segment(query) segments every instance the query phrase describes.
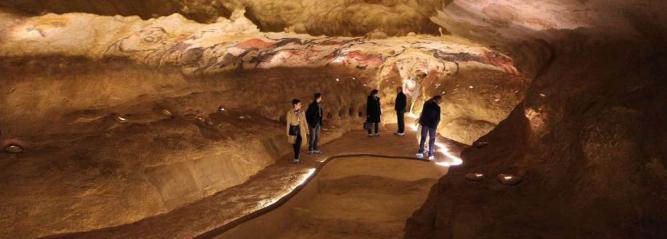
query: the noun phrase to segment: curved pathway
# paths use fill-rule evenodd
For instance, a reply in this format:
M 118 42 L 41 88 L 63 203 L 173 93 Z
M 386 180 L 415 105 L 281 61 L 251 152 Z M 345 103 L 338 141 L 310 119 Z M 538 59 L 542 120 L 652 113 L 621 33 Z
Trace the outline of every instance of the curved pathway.
M 53 236 L 48 238 L 203 238 L 210 238 L 220 234 L 244 222 L 268 212 L 280 206 L 294 195 L 328 162 L 334 159 L 340 158 L 366 156 L 416 160 L 414 154 L 417 148 L 417 138 L 412 132 L 403 137 L 391 135 L 386 127 L 383 136 L 368 138 L 363 131 L 354 131 L 322 147 L 323 154 L 315 156 L 304 155 L 302 163 L 296 165 L 289 162 L 288 158 L 283 158 L 275 164 L 268 167 L 242 184 L 228 189 L 192 204 L 161 215 L 145 219 L 131 224 L 85 232 Z M 448 155 L 458 155 L 465 145 L 440 139 L 441 147 L 445 146 L 451 150 Z M 453 160 L 442 154 L 436 161 L 443 167 Z

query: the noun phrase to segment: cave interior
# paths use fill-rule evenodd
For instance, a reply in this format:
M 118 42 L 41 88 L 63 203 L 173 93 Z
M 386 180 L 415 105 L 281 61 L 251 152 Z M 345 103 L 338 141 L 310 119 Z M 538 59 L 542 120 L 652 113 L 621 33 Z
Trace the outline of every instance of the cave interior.
M 667 238 L 667 27 L 667 2 L 634 0 L 226 0 L 4 0 L 0 6 L 0 238 L 445 238 L 449 239 L 488 238 L 632 238 L 651 239 Z M 321 93 L 322 122 L 320 142 L 322 154 L 307 154 L 310 135 L 301 143 L 301 162 L 292 163 L 293 147 L 285 131 L 294 98 L 301 100 L 304 112 L 314 100 L 313 93 Z M 415 158 L 423 131 L 419 124 L 422 111 L 435 95 L 442 97 L 437 125 L 434 161 Z M 374 88 L 381 103 L 380 136 L 369 138 L 363 128 L 368 119 L 367 97 Z M 407 96 L 406 135 L 394 135 L 398 124 L 395 106 L 398 87 Z

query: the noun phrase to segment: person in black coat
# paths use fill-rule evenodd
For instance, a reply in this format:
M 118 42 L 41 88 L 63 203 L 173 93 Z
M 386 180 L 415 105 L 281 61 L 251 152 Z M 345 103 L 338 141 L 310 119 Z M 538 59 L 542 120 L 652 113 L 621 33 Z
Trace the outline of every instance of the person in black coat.
M 372 126 L 368 128 L 368 136 L 379 136 L 379 124 L 381 115 L 381 111 L 380 100 L 378 96 L 377 97 L 378 91 L 377 89 L 373 89 L 370 94 L 367 98 L 367 109 L 366 107 L 367 118 L 366 123 L 372 124 Z
M 320 104 L 322 97 L 321 93 L 315 93 L 313 98 L 313 102 L 311 103 L 306 111 L 306 117 L 309 127 L 310 132 L 309 145 L 309 154 L 317 154 L 321 153 L 318 147 L 318 142 L 319 142 L 322 124 L 323 118 L 323 110 Z
M 419 149 L 417 156 L 419 158 L 424 158 L 424 148 L 427 134 L 429 138 L 429 145 L 428 160 L 435 160 L 435 140 L 437 127 L 440 121 L 440 117 L 441 111 L 439 104 L 442 98 L 440 95 L 437 95 L 425 102 L 423 106 L 422 112 L 419 118 L 419 123 L 421 126 L 421 133 Z
M 405 94 L 403 92 L 402 87 L 398 87 L 397 89 L 398 93 L 396 97 L 395 104 L 395 108 L 397 116 L 398 131 L 394 134 L 400 136 L 406 135 L 405 134 L 405 130 L 404 115 L 406 111 L 407 102 L 407 98 Z

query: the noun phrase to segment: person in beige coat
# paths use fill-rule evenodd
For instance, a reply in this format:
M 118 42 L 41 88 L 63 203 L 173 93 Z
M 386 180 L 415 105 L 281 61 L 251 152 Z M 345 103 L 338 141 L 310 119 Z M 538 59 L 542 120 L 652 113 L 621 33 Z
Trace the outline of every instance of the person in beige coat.
M 288 138 L 288 143 L 293 145 L 294 152 L 294 156 L 293 163 L 300 163 L 300 151 L 302 140 L 307 138 L 309 130 L 307 121 L 304 113 L 301 109 L 302 105 L 300 99 L 292 99 L 292 108 L 287 112 L 286 117 L 286 131 Z

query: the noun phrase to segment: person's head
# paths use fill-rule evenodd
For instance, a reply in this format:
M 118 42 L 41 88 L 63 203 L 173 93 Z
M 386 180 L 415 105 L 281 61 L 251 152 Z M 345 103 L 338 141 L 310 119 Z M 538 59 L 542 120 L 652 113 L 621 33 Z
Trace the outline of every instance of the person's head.
M 301 102 L 300 100 L 295 98 L 295 99 L 292 100 L 292 106 L 294 110 L 299 110 L 301 107 Z
M 377 89 L 373 89 L 372 91 L 371 89 L 370 96 L 376 96 L 377 95 L 379 91 Z
M 397 86 L 397 92 L 400 93 L 403 91 L 403 88 L 399 86 L 398 88 Z
M 432 101 L 438 104 L 441 103 L 442 99 L 442 96 L 441 95 L 437 95 L 433 97 L 432 96 L 431 101 Z
M 313 97 L 314 101 L 319 103 L 320 101 L 321 103 L 322 97 L 321 93 L 317 92 L 319 93 L 315 93 Z

